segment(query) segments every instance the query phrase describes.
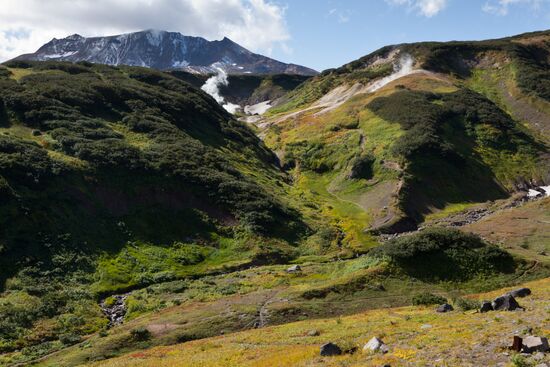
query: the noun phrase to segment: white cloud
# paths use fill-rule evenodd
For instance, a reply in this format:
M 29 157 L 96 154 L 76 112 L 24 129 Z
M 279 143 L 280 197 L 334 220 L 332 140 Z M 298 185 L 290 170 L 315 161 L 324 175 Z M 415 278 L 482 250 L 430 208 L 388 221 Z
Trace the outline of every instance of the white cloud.
M 351 11 L 349 10 L 342 10 L 335 8 L 330 10 L 329 9 L 328 16 L 330 17 L 334 17 L 338 22 L 339 23 L 347 23 L 350 21 L 351 15 Z
M 534 10 L 539 10 L 544 3 L 550 4 L 550 0 L 488 0 L 484 5 L 482 9 L 486 12 L 489 13 L 503 16 L 508 15 L 511 7 L 515 5 L 520 5 L 527 6 Z
M 446 8 L 448 4 L 449 0 L 385 0 L 388 4 L 395 6 L 406 6 L 410 10 L 414 10 L 421 15 L 428 17 L 432 17 L 436 15 Z
M 3 0 L 0 9 L 0 60 L 6 60 L 22 53 L 33 52 L 43 44 L 55 37 L 60 38 L 75 33 L 85 36 L 110 35 L 153 28 L 171 31 L 177 31 L 187 35 L 202 36 L 209 39 L 220 39 L 225 36 L 254 51 L 270 54 L 274 47 L 280 47 L 284 50 L 288 49 L 285 43 L 291 38 L 285 21 L 285 8 L 268 0 L 47 0 Z

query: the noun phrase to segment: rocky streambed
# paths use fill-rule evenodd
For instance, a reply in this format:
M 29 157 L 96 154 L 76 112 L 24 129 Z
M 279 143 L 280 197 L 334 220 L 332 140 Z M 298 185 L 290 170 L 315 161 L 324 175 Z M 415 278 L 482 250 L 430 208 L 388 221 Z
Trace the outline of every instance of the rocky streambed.
M 127 311 L 126 300 L 129 294 L 124 294 L 122 295 L 114 295 L 107 298 L 103 300 L 99 304 L 103 312 L 109 320 L 109 327 L 111 327 L 122 324 Z

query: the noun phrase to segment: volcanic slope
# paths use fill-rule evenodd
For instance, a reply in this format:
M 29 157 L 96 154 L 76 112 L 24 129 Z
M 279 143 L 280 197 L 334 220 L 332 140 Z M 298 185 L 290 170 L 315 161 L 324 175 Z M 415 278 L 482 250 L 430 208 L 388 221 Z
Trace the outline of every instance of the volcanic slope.
M 326 71 L 308 81 L 284 97 L 259 124 L 264 142 L 278 154 L 283 165 L 294 173 L 297 195 L 308 196 L 330 213 L 349 238 L 363 236 L 366 228 L 375 233 L 393 233 L 415 229 L 427 215 L 450 208 L 504 198 L 516 191 L 547 183 L 549 179 L 548 149 L 550 120 L 550 42 L 550 32 L 539 32 L 493 41 L 407 44 L 386 47 L 340 68 Z

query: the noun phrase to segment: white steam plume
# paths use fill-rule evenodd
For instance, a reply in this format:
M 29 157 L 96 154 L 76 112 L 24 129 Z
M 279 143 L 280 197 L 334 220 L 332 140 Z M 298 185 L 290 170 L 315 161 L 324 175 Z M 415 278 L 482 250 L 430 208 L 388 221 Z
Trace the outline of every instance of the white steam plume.
M 241 106 L 227 102 L 226 104 L 224 97 L 220 95 L 219 86 L 228 86 L 229 84 L 227 74 L 224 70 L 220 68 L 216 68 L 218 72 L 217 74 L 209 78 L 201 88 L 204 91 L 214 98 L 222 107 L 232 114 L 236 113 Z
M 404 54 L 400 59 L 398 64 L 394 65 L 394 73 L 388 76 L 377 81 L 370 86 L 367 91 L 370 93 L 374 92 L 380 89 L 391 82 L 400 78 L 408 75 L 414 73 L 413 67 L 414 61 L 412 57 L 408 54 Z

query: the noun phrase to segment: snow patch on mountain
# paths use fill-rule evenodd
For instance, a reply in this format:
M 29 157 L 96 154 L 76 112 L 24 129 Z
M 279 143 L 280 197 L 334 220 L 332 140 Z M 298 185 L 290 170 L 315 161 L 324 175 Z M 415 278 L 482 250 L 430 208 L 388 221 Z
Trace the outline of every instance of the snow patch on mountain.
M 44 58 L 49 59 L 59 58 L 68 57 L 73 55 L 77 53 L 79 51 L 71 51 L 62 53 L 54 54 L 49 54 L 43 55 Z

